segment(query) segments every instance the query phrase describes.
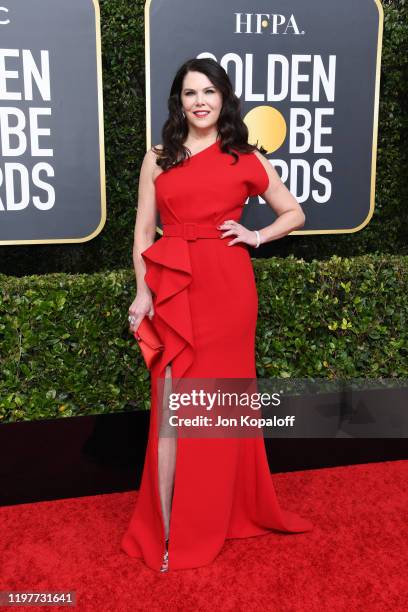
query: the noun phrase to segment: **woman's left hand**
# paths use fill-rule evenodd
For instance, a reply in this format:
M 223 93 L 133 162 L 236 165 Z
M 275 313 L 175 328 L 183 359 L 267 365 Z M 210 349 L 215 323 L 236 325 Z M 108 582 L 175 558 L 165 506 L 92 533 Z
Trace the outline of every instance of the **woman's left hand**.
M 249 245 L 255 247 L 257 242 L 257 238 L 254 230 L 250 230 L 239 223 L 233 220 L 226 220 L 217 226 L 217 229 L 226 230 L 221 237 L 221 240 L 228 236 L 235 235 L 236 237 L 226 245 L 231 246 L 237 243 L 241 242 Z

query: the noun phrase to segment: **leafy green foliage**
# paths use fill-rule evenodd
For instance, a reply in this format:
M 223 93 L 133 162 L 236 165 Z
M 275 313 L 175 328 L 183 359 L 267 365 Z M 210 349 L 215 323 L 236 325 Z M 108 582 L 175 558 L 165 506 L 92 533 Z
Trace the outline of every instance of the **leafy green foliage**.
M 128 269 L 114 272 L 76 275 L 58 274 L 17 278 L 0 275 L 0 422 L 62 417 L 150 408 L 150 379 L 136 341 L 128 329 L 128 309 L 134 297 L 134 272 Z M 253 260 L 259 296 L 259 312 L 256 347 L 257 373 L 259 377 L 328 378 L 402 378 L 408 376 L 408 285 L 407 281 L 408 261 L 406 257 L 366 255 L 352 259 L 335 256 L 325 261 L 314 260 L 309 262 L 294 257 Z
M 406 377 L 408 373 L 408 348 L 407 257 L 367 255 L 351 259 L 334 256 L 328 260 L 307 262 L 293 257 L 255 261 L 258 291 L 261 297 L 259 306 L 257 354 L 257 370 L 260 377 L 288 377 L 297 378 L 318 377 L 333 379 Z
M 41 418 L 63 417 L 149 407 L 149 377 L 137 344 L 128 330 L 127 310 L 134 297 L 131 293 L 134 283 L 131 273 L 118 271 L 104 274 L 70 276 L 65 274 L 57 274 L 46 277 L 34 276 L 17 279 L 0 275 L 0 367 L 0 422 Z

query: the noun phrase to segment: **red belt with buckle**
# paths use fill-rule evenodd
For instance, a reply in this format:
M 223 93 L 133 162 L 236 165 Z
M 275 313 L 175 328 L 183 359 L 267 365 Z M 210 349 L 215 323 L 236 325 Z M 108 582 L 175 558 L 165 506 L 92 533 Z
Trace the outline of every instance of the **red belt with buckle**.
M 219 238 L 222 234 L 221 230 L 218 230 L 215 226 L 196 223 L 194 222 L 184 222 L 186 223 L 172 224 L 163 224 L 163 237 L 180 237 L 186 240 L 195 240 L 199 238 Z

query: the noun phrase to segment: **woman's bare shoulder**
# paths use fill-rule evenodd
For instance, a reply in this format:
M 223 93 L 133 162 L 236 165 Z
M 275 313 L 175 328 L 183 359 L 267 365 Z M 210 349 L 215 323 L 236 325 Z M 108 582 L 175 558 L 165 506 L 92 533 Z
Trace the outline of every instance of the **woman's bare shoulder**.
M 147 150 L 144 156 L 144 160 L 153 167 L 154 166 L 159 154 L 158 151 L 161 151 L 163 148 L 161 144 L 160 144 L 153 146 Z
M 151 171 L 151 175 L 153 183 L 157 177 L 162 172 L 156 162 L 159 156 L 159 152 L 163 150 L 163 144 L 159 144 L 152 147 L 147 151 L 146 155 L 149 159 L 149 163 Z
M 159 156 L 157 151 L 159 151 L 159 152 L 163 150 L 163 146 L 162 144 L 159 144 L 152 146 L 150 150 L 148 151 L 155 157 Z

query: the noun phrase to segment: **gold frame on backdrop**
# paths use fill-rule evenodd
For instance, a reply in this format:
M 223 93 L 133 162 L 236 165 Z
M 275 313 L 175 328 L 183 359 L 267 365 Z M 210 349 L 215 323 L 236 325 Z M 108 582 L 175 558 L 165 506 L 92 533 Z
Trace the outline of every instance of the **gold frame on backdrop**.
M 0 245 L 48 244 L 57 243 L 82 243 L 90 240 L 98 235 L 105 225 L 107 216 L 106 197 L 105 160 L 104 133 L 103 114 L 103 99 L 102 76 L 101 41 L 100 9 L 98 0 L 92 0 L 95 12 L 96 51 L 97 83 L 98 115 L 99 137 L 100 182 L 101 204 L 101 218 L 98 227 L 90 234 L 81 238 L 67 238 L 55 239 L 33 240 L 10 240 L 4 241 L 0 240 Z
M 324 234 L 335 234 L 354 233 L 360 230 L 368 224 L 374 212 L 375 198 L 376 167 L 377 151 L 378 129 L 379 100 L 380 82 L 381 60 L 384 14 L 382 5 L 380 0 L 374 0 L 378 10 L 379 14 L 377 41 L 376 70 L 374 101 L 373 134 L 372 147 L 371 170 L 370 201 L 370 205 L 367 217 L 360 225 L 354 228 L 346 229 L 304 230 L 296 230 L 290 233 L 290 235 Z M 146 134 L 147 150 L 151 149 L 151 115 L 150 64 L 150 6 L 154 0 L 147 0 L 145 6 L 144 12 L 145 16 L 145 63 L 146 107 Z M 157 232 L 161 234 L 162 232 L 161 228 L 156 227 Z

